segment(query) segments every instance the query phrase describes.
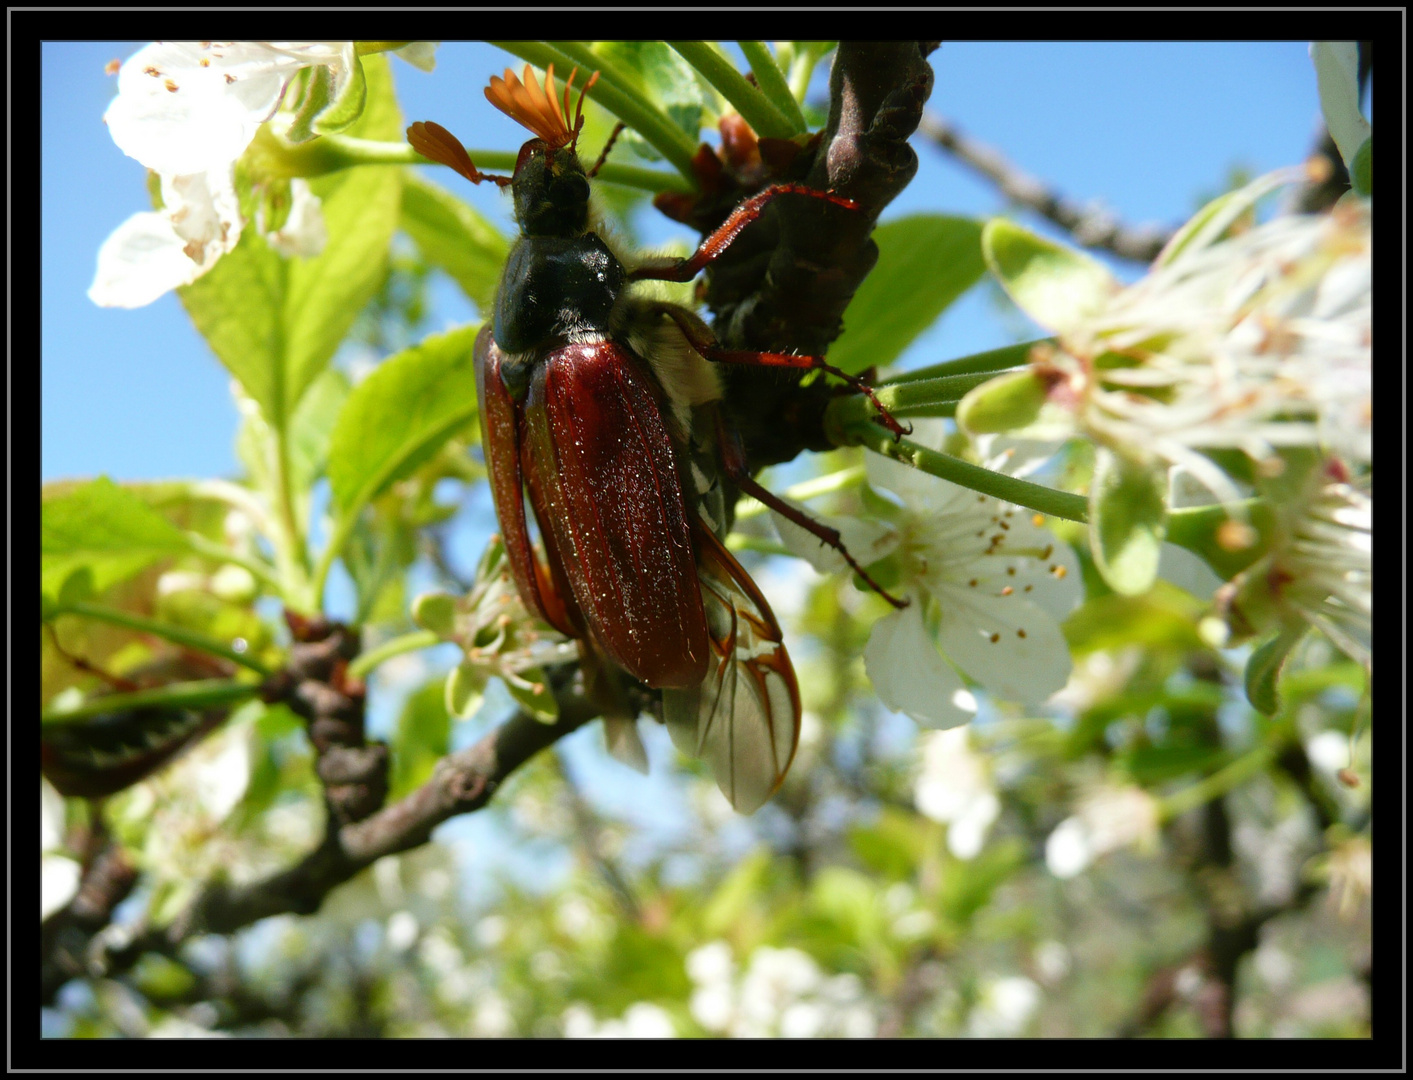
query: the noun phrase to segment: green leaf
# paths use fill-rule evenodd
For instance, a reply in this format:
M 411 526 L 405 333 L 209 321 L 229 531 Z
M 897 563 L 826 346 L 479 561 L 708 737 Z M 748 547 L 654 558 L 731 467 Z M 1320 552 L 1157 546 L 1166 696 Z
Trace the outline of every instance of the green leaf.
M 600 41 L 591 46 L 594 53 L 610 61 L 620 73 L 635 78 L 645 100 L 650 101 L 660 110 L 694 143 L 698 141 L 708 100 L 695 69 L 663 41 Z M 648 161 L 660 160 L 661 155 L 631 127 L 622 136 L 637 155 Z
M 981 225 L 975 219 L 929 214 L 911 216 L 880 225 L 872 235 L 879 248 L 879 261 L 857 291 L 844 315 L 845 331 L 829 350 L 829 362 L 849 373 L 857 373 L 871 366 L 881 368 L 891 363 L 957 299 L 981 278 L 985 269 L 981 254 Z
M 1370 197 L 1372 192 L 1372 171 L 1371 156 L 1372 136 L 1361 144 L 1350 165 L 1351 182 L 1354 189 L 1359 195 Z
M 849 832 L 849 846 L 866 868 L 881 877 L 895 881 L 911 880 L 927 853 L 929 842 L 928 822 L 916 815 L 885 807 L 874 822 L 856 827 Z
M 197 281 L 177 291 L 196 327 L 222 363 L 271 424 L 282 428 L 291 408 L 282 339 L 282 317 L 286 288 L 286 264 L 263 240 L 252 226 L 246 225 L 238 245 Z
M 1296 626 L 1287 627 L 1256 648 L 1249 658 L 1245 673 L 1245 686 L 1248 699 L 1253 707 L 1263 715 L 1272 716 L 1279 710 L 1280 702 L 1277 685 L 1286 661 L 1296 644 L 1303 638 L 1308 627 L 1302 623 Z
M 508 678 L 502 680 L 510 694 L 520 706 L 540 723 L 551 724 L 557 721 L 559 713 L 557 700 L 549 686 L 547 677 L 542 668 L 534 667 L 519 672 L 516 681 Z
M 337 368 L 327 368 L 310 387 L 295 412 L 290 431 L 290 484 L 296 493 L 306 492 L 324 472 L 328 456 L 332 434 L 338 417 L 351 391 L 348 377 Z
M 1096 565 L 1104 579 L 1116 592 L 1132 596 L 1146 591 L 1156 579 L 1159 557 L 1165 533 L 1167 482 L 1165 470 L 1150 468 L 1129 461 L 1102 447 L 1097 454 L 1090 500 L 1090 541 Z
M 1209 773 L 1224 764 L 1228 754 L 1218 746 L 1182 742 L 1171 745 L 1134 745 L 1117 756 L 1117 762 L 1137 784 L 1144 786 L 1158 785 L 1187 776 Z
M 810 892 L 810 905 L 814 912 L 833 923 L 840 937 L 851 944 L 866 945 L 878 939 L 882 931 L 882 915 L 877 882 L 856 870 L 841 866 L 825 866 L 815 875 Z
M 991 900 L 996 890 L 1025 865 L 1028 854 L 1026 846 L 1017 836 L 992 841 L 974 859 L 949 865 L 949 872 L 943 876 L 938 898 L 940 908 L 948 920 L 960 927 L 965 927 Z
M 41 532 L 41 585 L 44 596 L 57 597 L 72 574 L 81 573 L 87 578 L 87 592 L 101 592 L 158 560 L 191 552 L 184 534 L 135 494 L 122 488 L 104 476 L 88 484 L 42 503 Z
M 379 288 L 386 271 L 387 254 L 398 219 L 403 170 L 397 167 L 365 166 L 313 179 L 309 186 L 321 199 L 329 239 L 323 252 L 313 260 L 290 260 L 285 308 L 285 343 L 289 375 L 290 409 L 331 358 L 358 314 Z M 367 100 L 362 114 L 347 134 L 366 139 L 401 140 L 403 126 L 385 57 L 367 57 L 361 62 L 367 77 Z
M 423 784 L 431 775 L 437 761 L 450 751 L 450 718 L 443 700 L 443 687 L 440 680 L 434 680 L 409 696 L 399 717 L 395 734 L 392 741 L 393 765 L 389 796 L 392 801 L 400 798 Z
M 501 271 L 509 251 L 509 242 L 497 229 L 466 203 L 444 189 L 410 173 L 403 187 L 400 225 L 418 246 L 427 262 L 449 274 L 483 314 L 491 311 Z
M 988 267 L 1018 306 L 1039 324 L 1055 332 L 1063 332 L 1100 310 L 1120 286 L 1104 266 L 1083 253 L 1049 241 L 1003 218 L 987 222 L 982 234 L 982 249 Z
M 392 483 L 410 474 L 448 439 L 475 419 L 477 399 L 472 350 L 478 327 L 474 325 L 429 338 L 421 344 L 392 356 L 353 390 L 340 413 L 330 441 L 328 472 L 335 510 L 342 519 L 357 512 Z
M 1075 656 L 1098 651 L 1117 650 L 1129 645 L 1137 645 L 1149 650 L 1166 650 L 1182 654 L 1205 648 L 1196 627 L 1207 605 L 1167 581 L 1159 580 L 1141 596 L 1126 596 L 1114 593 L 1090 599 L 1068 616 L 1062 625 L 1066 640 Z
M 385 272 L 387 252 L 397 221 L 402 169 L 378 166 L 352 169 L 312 179 L 310 188 L 320 199 L 329 241 L 316 259 L 284 259 L 269 248 L 252 223 L 248 223 L 236 248 L 221 259 L 211 271 L 178 293 L 199 331 L 276 431 L 288 431 L 301 397 L 326 366 L 358 314 L 377 289 Z M 402 125 L 384 57 L 365 58 L 368 94 L 364 112 L 348 133 L 365 139 L 400 139 Z
M 702 910 L 702 927 L 705 935 L 716 936 L 725 933 L 738 926 L 752 904 L 753 898 L 763 892 L 770 874 L 772 856 L 768 850 L 757 850 L 739 861 L 735 868 L 718 886 Z

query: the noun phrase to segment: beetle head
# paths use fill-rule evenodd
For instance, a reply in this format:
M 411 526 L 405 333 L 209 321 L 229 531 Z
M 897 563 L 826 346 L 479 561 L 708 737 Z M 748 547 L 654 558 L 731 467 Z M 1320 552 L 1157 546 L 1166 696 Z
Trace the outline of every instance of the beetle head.
M 525 66 L 523 83 L 507 68 L 503 79 L 494 76 L 484 94 L 491 103 L 531 131 L 536 137 L 522 145 L 512 180 L 516 218 L 523 232 L 529 235 L 577 235 L 587 227 L 589 186 L 587 175 L 577 156 L 577 138 L 583 126 L 583 97 L 599 76 L 594 72 L 579 94 L 573 126 L 569 125 L 570 92 L 577 68 L 573 70 L 563 89 L 562 105 L 555 88 L 552 64 L 547 67 L 543 90 L 534 79 L 530 65 Z

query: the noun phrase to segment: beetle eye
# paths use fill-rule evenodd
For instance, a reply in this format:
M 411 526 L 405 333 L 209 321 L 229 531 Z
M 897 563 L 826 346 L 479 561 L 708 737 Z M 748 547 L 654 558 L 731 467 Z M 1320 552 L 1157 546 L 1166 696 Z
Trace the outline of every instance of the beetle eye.
M 531 140 L 523 144 L 516 161 L 514 173 L 519 174 L 522 167 L 536 152 L 544 153 L 542 149 L 543 145 L 539 140 Z

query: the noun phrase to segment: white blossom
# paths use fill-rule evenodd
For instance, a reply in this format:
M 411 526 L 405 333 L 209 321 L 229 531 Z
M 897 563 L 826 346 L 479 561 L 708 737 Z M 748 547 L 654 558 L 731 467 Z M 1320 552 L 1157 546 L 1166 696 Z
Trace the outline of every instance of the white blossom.
M 1218 607 L 1242 636 L 1305 623 L 1319 629 L 1345 654 L 1367 668 L 1371 666 L 1372 610 L 1372 502 L 1370 496 L 1353 484 L 1342 464 L 1332 458 L 1308 483 L 1305 497 L 1281 508 L 1281 526 L 1268 554 L 1218 592 Z
M 729 944 L 716 940 L 698 948 L 687 956 L 686 969 L 695 986 L 688 1005 L 694 1019 L 711 1033 L 741 1037 L 872 1037 L 877 1031 L 876 1011 L 865 995 L 861 980 L 850 972 L 828 977 L 810 956 L 798 949 L 761 946 L 754 951 L 744 973 L 739 977 Z
M 1045 530 L 1038 515 L 871 453 L 865 465 L 870 486 L 897 495 L 903 509 L 886 523 L 862 519 L 818 518 L 839 531 L 851 553 L 864 566 L 890 555 L 899 561 L 906 607 L 875 621 L 864 655 L 866 671 L 884 705 L 930 727 L 949 728 L 969 722 L 977 705 L 961 674 L 1002 699 L 1037 704 L 1065 685 L 1072 663 L 1058 622 L 1079 602 L 1080 581 L 1074 553 Z M 774 513 L 776 527 L 789 550 L 825 571 L 845 567 L 843 559 L 805 530 Z M 943 429 L 918 423 L 914 442 L 940 444 Z M 992 465 L 1011 464 L 1006 453 L 995 456 Z
M 1182 466 L 1224 502 L 1239 497 L 1234 484 L 1198 449 L 1241 449 L 1258 464 L 1270 463 L 1283 447 L 1318 446 L 1354 461 L 1368 462 L 1371 449 L 1371 213 L 1367 201 L 1344 202 L 1325 215 L 1287 215 L 1221 240 L 1232 213 L 1252 205 L 1261 194 L 1305 177 L 1293 168 L 1264 177 L 1202 212 L 1141 281 L 1112 295 L 1094 313 L 1060 329 L 1058 346 L 1033 353 L 1032 363 L 1049 389 L 1050 404 L 1070 410 L 1078 430 L 1130 459 Z
M 1008 976 L 991 980 L 983 988 L 978 1002 L 969 1015 L 967 1023 L 967 1034 L 982 1038 L 1003 1038 L 1019 1036 L 1023 1032 L 1038 1009 L 1041 998 L 1041 988 L 1029 978 L 1022 976 Z
M 948 824 L 948 845 L 953 854 L 962 859 L 971 859 L 981 851 L 987 832 L 1000 813 L 1000 802 L 991 780 L 987 758 L 971 750 L 967 728 L 926 733 L 922 745 L 923 765 L 914 787 L 915 802 L 920 813 L 934 820 Z
M 100 247 L 97 273 L 88 295 L 98 305 L 136 308 L 200 277 L 239 242 L 243 227 L 233 180 L 235 164 L 263 125 L 276 114 L 294 78 L 307 67 L 327 73 L 330 100 L 336 99 L 352 78 L 357 60 L 353 41 L 337 42 L 156 42 L 143 47 L 123 64 L 118 73 L 118 93 L 103 117 L 117 146 L 161 177 L 163 210 L 133 214 Z M 291 184 L 292 205 L 287 221 L 272 237 L 278 251 L 308 256 L 323 249 L 323 226 L 316 199 L 301 180 Z
M 42 788 L 41 824 L 42 830 L 41 861 L 41 918 L 45 919 L 68 904 L 78 890 L 81 869 L 78 861 L 61 853 L 64 836 L 65 809 L 63 796 L 45 779 L 41 778 Z
M 1064 820 L 1053 830 L 1046 843 L 1045 857 L 1047 866 L 1056 877 L 1067 878 L 1076 876 L 1101 856 L 1127 846 L 1151 848 L 1157 841 L 1159 823 L 1158 806 L 1152 795 L 1135 786 L 1100 788 L 1083 801 L 1076 814 Z

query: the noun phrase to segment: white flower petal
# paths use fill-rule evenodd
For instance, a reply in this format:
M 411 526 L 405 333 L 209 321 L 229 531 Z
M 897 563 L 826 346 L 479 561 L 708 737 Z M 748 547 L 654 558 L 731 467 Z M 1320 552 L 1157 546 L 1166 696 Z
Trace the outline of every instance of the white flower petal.
M 284 227 L 277 231 L 266 234 L 267 242 L 276 252 L 285 257 L 314 258 L 321 253 L 327 241 L 327 231 L 323 217 L 320 199 L 311 192 L 307 181 L 296 177 L 291 183 L 292 203 Z
M 871 487 L 893 493 L 908 507 L 920 511 L 946 512 L 963 504 L 968 497 L 975 497 L 975 493 L 930 474 L 875 453 L 867 453 L 865 457 L 866 476 Z
M 193 174 L 229 165 L 246 149 L 259 127 L 277 107 L 288 79 L 309 63 L 257 43 L 159 42 L 146 46 L 123 64 L 118 77 L 118 94 L 103 116 L 116 143 L 125 153 L 163 175 Z
M 961 679 L 938 652 L 923 623 L 920 601 L 915 598 L 907 608 L 883 617 L 874 624 L 864 655 L 866 671 L 881 701 L 889 709 L 906 713 L 919 723 L 936 728 L 950 728 L 969 722 L 973 716 L 954 704 L 953 697 L 964 688 Z
M 239 202 L 231 177 L 231 170 L 227 165 L 206 173 L 162 177 L 162 188 L 165 214 L 173 224 L 175 232 L 188 243 L 187 253 L 206 270 L 236 245 L 242 230 Z
M 987 791 L 969 803 L 964 814 L 949 825 L 947 836 L 949 850 L 958 858 L 968 860 L 975 857 L 983 847 L 987 831 L 1000 814 L 1000 801 L 994 792 Z
M 64 798 L 47 779 L 42 778 L 42 810 L 41 814 L 42 842 L 41 851 L 47 853 L 63 846 L 65 832 L 65 807 Z
M 854 518 L 823 516 L 789 500 L 784 500 L 821 524 L 839 532 L 843 544 L 858 563 L 866 566 L 886 556 L 897 545 L 897 534 L 885 524 Z M 770 514 L 782 542 L 794 555 L 805 560 L 819 572 L 825 575 L 849 570 L 848 563 L 840 552 L 807 530 L 772 509 Z
M 1047 866 L 1053 875 L 1060 878 L 1072 878 L 1085 869 L 1094 857 L 1088 829 L 1078 817 L 1072 816 L 1061 822 L 1052 832 L 1046 842 L 1045 857 Z
M 99 252 L 97 276 L 87 295 L 99 306 L 134 308 L 150 303 L 168 291 L 195 281 L 238 243 L 243 228 L 228 166 L 210 173 L 165 177 L 162 182 L 164 211 L 134 214 L 106 239 Z
M 76 860 L 63 856 L 50 854 L 42 857 L 41 870 L 41 918 L 45 919 L 68 904 L 77 892 L 80 881 L 81 866 Z
M 188 780 L 204 813 L 212 824 L 218 824 L 227 817 L 245 795 L 252 771 L 254 730 L 250 724 L 243 724 L 238 727 L 229 728 L 210 739 L 185 759 Z
M 424 72 L 433 72 L 435 68 L 435 53 L 440 41 L 415 41 L 394 51 L 394 53 L 408 63 Z
M 169 218 L 163 213 L 143 212 L 132 216 L 106 239 L 99 252 L 97 273 L 87 295 L 98 306 L 136 308 L 151 303 L 166 292 L 195 280 L 203 269 L 186 254 L 186 241 L 178 236 Z
M 1056 620 L 1018 593 L 1007 596 L 987 595 L 953 586 L 937 596 L 942 612 L 938 638 L 943 652 L 967 674 L 992 693 L 1005 699 L 1034 705 L 1065 686 L 1073 664 L 1067 646 Z

